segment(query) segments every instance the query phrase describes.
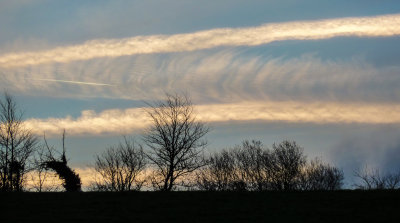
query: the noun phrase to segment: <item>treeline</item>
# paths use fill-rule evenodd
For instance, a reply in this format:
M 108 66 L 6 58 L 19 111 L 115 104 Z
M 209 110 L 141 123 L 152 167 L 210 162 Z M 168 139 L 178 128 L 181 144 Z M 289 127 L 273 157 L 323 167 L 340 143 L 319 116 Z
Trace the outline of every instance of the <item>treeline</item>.
M 206 124 L 198 121 L 194 112 L 194 107 L 188 95 L 166 94 L 165 100 L 149 103 L 145 110 L 152 123 L 141 137 L 141 144 L 127 138 L 117 145 L 109 147 L 101 154 L 96 155 L 93 166 L 95 180 L 87 189 L 93 191 L 118 191 L 159 190 L 163 191 L 180 190 L 229 191 L 283 191 L 306 190 L 337 190 L 342 189 L 344 179 L 342 170 L 323 162 L 319 159 L 307 160 L 302 147 L 293 141 L 286 140 L 269 148 L 257 140 L 245 141 L 240 145 L 209 154 L 206 150 L 207 142 L 204 138 L 210 130 Z M 0 103 L 0 191 L 24 191 L 29 190 L 27 181 L 31 180 L 31 189 L 39 192 L 59 189 L 60 183 L 64 191 L 82 191 L 81 177 L 68 165 L 65 148 L 65 130 L 62 136 L 62 150 L 60 151 L 48 144 L 45 135 L 42 142 L 29 130 L 24 127 L 22 115 L 13 98 L 6 93 Z M 400 189 L 400 174 L 381 174 L 377 171 L 356 171 L 356 175 L 361 181 L 353 187 L 359 189 Z M 50 173 L 56 174 L 61 181 L 58 185 L 47 185 Z
M 337 168 L 324 163 L 317 159 L 308 162 L 302 148 L 293 141 L 284 141 L 279 144 L 273 144 L 271 149 L 265 148 L 260 141 L 244 141 L 241 145 L 229 150 L 224 150 L 210 156 L 206 161 L 206 166 L 200 169 L 196 175 L 196 185 L 198 189 L 212 191 L 242 191 L 246 190 L 251 191 L 280 190 L 336 190 L 341 189 L 343 182 L 343 172 Z
M 339 169 L 324 163 L 318 159 L 307 161 L 302 148 L 293 141 L 284 141 L 279 144 L 273 144 L 270 150 L 257 140 L 250 141 L 246 140 L 240 145 L 211 154 L 202 158 L 202 166 L 184 178 L 176 182 L 172 189 L 209 191 L 262 191 L 273 190 L 282 191 L 305 190 L 340 190 L 343 184 L 343 172 Z M 148 155 L 143 151 L 143 147 L 125 139 L 126 140 L 115 147 L 111 147 L 102 154 L 96 156 L 94 169 L 101 177 L 91 185 L 91 191 L 123 191 L 140 190 L 144 187 L 154 190 L 160 190 L 159 185 L 154 183 L 154 178 L 157 177 L 157 172 L 153 172 L 151 161 L 147 159 Z
M 330 191 L 343 189 L 344 174 L 341 169 L 323 162 L 317 158 L 310 160 L 304 155 L 303 150 L 296 142 L 286 140 L 278 144 L 273 144 L 271 149 L 263 145 L 261 141 L 255 140 L 246 140 L 240 145 L 207 155 L 201 157 L 201 167 L 175 182 L 172 190 L 229 191 Z M 110 147 L 100 155 L 96 156 L 94 166 L 95 171 L 100 177 L 88 188 L 92 191 L 123 191 L 152 190 L 164 190 L 153 180 L 159 176 L 155 169 L 153 164 L 141 145 L 125 138 L 123 142 L 115 146 Z M 367 169 L 356 171 L 355 176 L 360 179 L 359 183 L 353 185 L 353 189 L 371 190 L 400 189 L 400 173 L 389 173 L 383 174 L 376 170 Z

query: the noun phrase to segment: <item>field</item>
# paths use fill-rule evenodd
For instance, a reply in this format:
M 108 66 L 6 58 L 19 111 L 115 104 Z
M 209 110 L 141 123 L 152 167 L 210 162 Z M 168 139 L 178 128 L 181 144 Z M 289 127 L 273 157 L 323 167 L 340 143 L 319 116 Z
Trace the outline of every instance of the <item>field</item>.
M 169 193 L 159 192 L 105 193 L 96 192 L 76 193 L 0 193 L 0 222 L 268 222 L 396 222 L 400 222 L 400 191 L 338 191 L 336 192 L 173 192 Z

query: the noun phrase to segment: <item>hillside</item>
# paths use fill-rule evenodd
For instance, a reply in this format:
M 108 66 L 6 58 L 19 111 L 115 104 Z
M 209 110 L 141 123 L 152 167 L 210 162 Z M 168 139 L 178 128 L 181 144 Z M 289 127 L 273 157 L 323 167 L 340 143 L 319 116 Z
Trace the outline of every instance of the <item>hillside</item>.
M 380 222 L 399 222 L 398 212 L 400 208 L 400 191 L 339 191 L 335 192 L 197 192 L 173 192 L 169 193 L 157 192 L 103 193 L 96 192 L 76 193 L 0 193 L 0 210 L 2 218 L 1 222 L 268 222 L 363 222 L 367 221 Z

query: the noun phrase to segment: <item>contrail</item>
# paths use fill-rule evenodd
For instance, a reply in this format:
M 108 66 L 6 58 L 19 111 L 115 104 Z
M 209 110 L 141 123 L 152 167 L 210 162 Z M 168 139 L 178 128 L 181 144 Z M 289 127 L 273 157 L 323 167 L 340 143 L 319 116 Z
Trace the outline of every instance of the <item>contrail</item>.
M 72 81 L 64 80 L 51 79 L 33 78 L 24 78 L 28 80 L 41 81 L 54 82 L 58 82 L 72 84 L 86 85 L 103 86 L 117 86 L 115 85 L 101 83 L 87 82 Z
M 116 57 L 139 54 L 145 54 L 192 51 L 224 46 L 253 46 L 271 43 L 275 41 L 292 40 L 306 40 L 325 39 L 340 36 L 375 37 L 395 36 L 400 34 L 400 14 L 387 15 L 371 17 L 355 17 L 309 21 L 301 21 L 278 23 L 271 23 L 255 27 L 239 28 L 224 28 L 207 30 L 191 33 L 168 35 L 161 35 L 139 36 L 124 39 L 92 40 L 80 45 L 60 47 L 45 51 L 6 54 L 0 57 L 0 67 L 9 67 L 33 65 L 52 62 L 65 63 L 76 60 L 85 60 L 102 57 Z

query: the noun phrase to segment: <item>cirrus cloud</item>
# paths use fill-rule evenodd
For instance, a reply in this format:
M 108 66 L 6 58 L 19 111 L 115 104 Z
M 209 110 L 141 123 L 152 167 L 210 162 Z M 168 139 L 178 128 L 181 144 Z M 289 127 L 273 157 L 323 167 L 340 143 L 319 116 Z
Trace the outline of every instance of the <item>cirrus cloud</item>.
M 218 104 L 196 105 L 197 118 L 201 121 L 212 123 L 238 121 L 286 122 L 295 123 L 314 123 L 318 124 L 335 123 L 357 123 L 380 124 L 400 123 L 400 105 L 370 104 L 355 103 L 347 104 L 313 102 L 315 103 L 283 102 L 263 101 L 265 102 L 251 102 L 227 104 Z M 70 117 L 62 118 L 30 119 L 25 121 L 26 127 L 31 129 L 38 134 L 43 134 L 56 135 L 64 128 L 70 135 L 78 135 L 125 134 L 133 132 L 143 131 L 150 126 L 151 122 L 143 108 L 133 108 L 122 110 L 116 109 L 112 110 L 108 110 L 98 113 L 91 111 L 83 111 L 81 116 L 75 119 Z
M 88 97 L 121 98 L 137 100 L 148 100 L 159 98 L 164 92 L 183 91 L 189 91 L 195 102 L 230 102 L 270 100 L 275 101 L 283 100 L 312 101 L 345 101 L 382 102 L 396 102 L 400 100 L 400 75 L 400 66 L 377 67 L 367 63 L 364 59 L 338 60 L 322 60 L 314 55 L 304 55 L 300 57 L 286 59 L 281 57 L 273 58 L 256 55 L 248 55 L 236 50 L 211 51 L 203 52 L 182 53 L 166 55 L 145 55 L 107 59 L 96 59 L 88 61 L 78 61 L 65 64 L 46 64 L 28 67 L 0 69 L 0 86 L 13 92 L 22 92 L 31 95 L 51 95 L 55 97 L 69 97 L 73 98 Z
M 0 56 L 0 67 L 10 67 L 34 65 L 52 62 L 66 63 L 77 60 L 85 60 L 102 57 L 116 57 L 132 55 L 192 51 L 224 46 L 253 46 L 270 43 L 275 41 L 290 40 L 301 40 L 324 39 L 340 36 L 351 36 L 380 37 L 400 35 L 400 14 L 394 14 L 372 17 L 358 17 L 331 19 L 311 21 L 301 21 L 265 24 L 257 27 L 237 28 L 223 28 L 200 31 L 192 33 L 168 35 L 137 36 L 132 38 L 116 39 L 92 40 L 80 45 L 60 47 L 45 51 L 13 53 L 7 54 Z

